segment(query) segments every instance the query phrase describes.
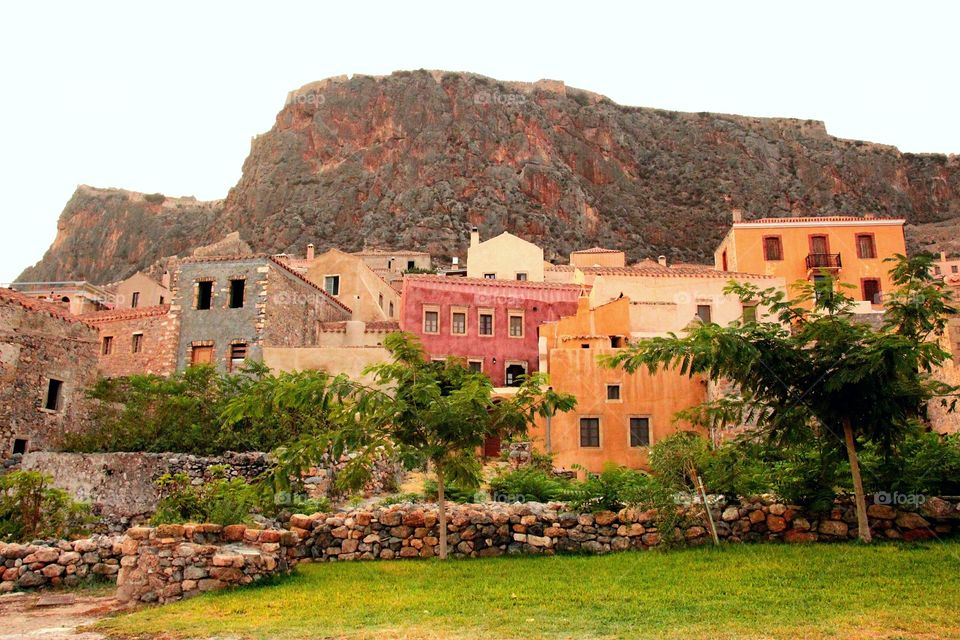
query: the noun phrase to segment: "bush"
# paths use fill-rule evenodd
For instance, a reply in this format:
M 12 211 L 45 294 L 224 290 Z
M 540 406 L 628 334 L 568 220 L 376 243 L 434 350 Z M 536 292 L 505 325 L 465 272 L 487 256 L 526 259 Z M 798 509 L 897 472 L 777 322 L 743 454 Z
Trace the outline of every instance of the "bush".
M 866 491 L 929 495 L 960 495 L 960 434 L 944 436 L 933 433 L 916 432 L 910 434 L 895 446 L 893 455 L 884 456 L 872 445 L 864 446 L 860 459 Z
M 490 480 L 489 485 L 494 501 L 501 501 L 505 500 L 509 502 L 526 501 L 547 502 L 562 498 L 569 488 L 570 482 L 564 479 L 557 478 L 540 468 L 534 467 L 524 467 L 519 469 L 502 473 Z
M 240 478 L 229 480 L 222 477 L 194 486 L 186 473 L 163 474 L 156 482 L 161 491 L 161 498 L 158 503 L 158 507 L 151 520 L 151 524 L 166 524 L 192 522 L 228 525 L 245 523 L 249 522 L 250 514 L 258 503 L 256 490 Z M 211 467 L 215 475 L 222 474 L 221 470 Z
M 679 491 L 694 491 L 698 488 L 693 485 L 691 472 L 701 473 L 707 462 L 709 455 L 709 446 L 706 440 L 698 434 L 690 431 L 682 431 L 671 435 L 655 444 L 651 449 L 649 458 L 651 470 L 665 485 Z
M 421 494 L 409 492 L 411 493 L 401 493 L 388 496 L 381 499 L 376 505 L 380 507 L 386 507 L 403 503 L 415 503 L 419 502 L 424 498 Z
M 585 480 L 571 484 L 562 494 L 571 509 L 581 511 L 599 511 L 606 510 L 617 511 L 627 506 L 637 504 L 641 502 L 650 479 L 647 473 L 608 463 L 599 474 L 588 474 Z
M 475 502 L 478 491 L 474 489 L 464 489 L 448 481 L 445 485 L 445 499 L 452 502 L 465 503 Z M 429 501 L 436 501 L 438 498 L 438 486 L 435 480 L 431 479 L 424 480 L 424 498 Z
M 68 538 L 83 534 L 83 527 L 92 520 L 87 504 L 73 500 L 66 491 L 51 486 L 52 478 L 39 472 L 19 470 L 0 476 L 0 540 L 11 542 L 21 542 L 44 538 Z

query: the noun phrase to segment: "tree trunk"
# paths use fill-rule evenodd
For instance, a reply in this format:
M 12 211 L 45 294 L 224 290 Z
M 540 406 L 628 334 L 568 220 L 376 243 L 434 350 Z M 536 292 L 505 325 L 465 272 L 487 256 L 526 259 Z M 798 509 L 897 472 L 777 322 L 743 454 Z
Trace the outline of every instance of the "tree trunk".
M 870 543 L 872 539 L 867 513 L 864 490 L 859 465 L 852 425 L 850 418 L 843 417 L 843 426 L 846 448 L 851 469 L 855 498 L 857 520 L 860 540 L 866 543 Z
M 442 467 L 436 466 L 438 498 L 437 500 L 438 510 L 439 536 L 439 558 L 444 561 L 447 557 L 447 519 L 445 506 L 444 480 Z

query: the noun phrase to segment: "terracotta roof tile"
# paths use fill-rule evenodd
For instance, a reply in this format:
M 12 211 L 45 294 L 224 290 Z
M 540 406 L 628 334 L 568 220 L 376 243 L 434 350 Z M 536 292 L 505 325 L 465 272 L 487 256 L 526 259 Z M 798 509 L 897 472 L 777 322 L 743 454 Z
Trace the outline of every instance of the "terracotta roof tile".
M 905 221 L 904 219 L 893 217 L 874 217 L 870 218 L 854 216 L 804 216 L 802 217 L 775 217 L 752 219 L 733 223 L 734 225 L 743 224 L 751 224 L 756 223 L 773 225 L 787 223 L 807 223 L 842 222 L 862 222 L 867 223 L 879 221 Z
M 677 263 L 672 265 L 664 266 L 652 260 L 646 259 L 633 265 L 624 267 L 606 267 L 602 266 L 578 267 L 567 265 L 555 265 L 547 271 L 562 272 L 571 272 L 578 269 L 586 275 L 658 277 L 692 277 L 715 278 L 741 278 L 746 277 L 771 279 L 775 276 L 737 272 L 726 272 L 718 270 L 711 265 Z
M 593 247 L 591 248 L 574 251 L 571 253 L 576 254 L 603 254 L 620 253 L 624 252 L 620 250 L 611 249 L 600 247 Z
M 367 249 L 357 252 L 353 252 L 352 255 L 359 256 L 430 256 L 428 252 L 409 250 L 372 249 Z
M 540 282 L 530 281 L 476 278 L 454 277 L 426 274 L 409 274 L 404 276 L 404 280 L 436 282 L 454 285 L 464 285 L 506 288 L 511 287 L 516 287 L 534 289 L 558 289 L 563 290 L 583 288 L 583 285 L 571 283 Z
M 0 288 L 0 300 L 6 300 L 18 304 L 22 307 L 30 311 L 41 313 L 45 313 L 51 316 L 73 323 L 80 323 L 92 326 L 81 317 L 73 315 L 56 304 L 28 296 L 17 291 L 7 288 Z

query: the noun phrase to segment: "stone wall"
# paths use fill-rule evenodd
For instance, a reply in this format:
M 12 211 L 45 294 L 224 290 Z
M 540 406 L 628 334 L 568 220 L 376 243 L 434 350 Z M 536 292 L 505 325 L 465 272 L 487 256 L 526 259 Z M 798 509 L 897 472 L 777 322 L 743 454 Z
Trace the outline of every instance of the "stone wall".
M 94 536 L 90 538 L 72 541 L 58 541 L 26 544 L 0 543 L 0 594 L 17 589 L 32 589 L 61 586 L 75 586 L 84 580 L 98 577 L 114 581 L 120 569 L 122 547 L 120 537 Z
M 657 511 L 629 509 L 588 514 L 566 511 L 561 503 L 491 504 L 481 505 L 452 505 L 448 511 L 448 550 L 453 557 L 482 557 L 508 554 L 601 553 L 631 549 L 653 549 L 664 544 L 665 533 L 658 526 Z M 437 510 L 433 505 L 408 505 L 338 514 L 294 515 L 288 527 L 301 537 L 297 558 L 320 560 L 354 560 L 432 557 L 438 554 Z M 825 542 L 849 540 L 857 536 L 855 511 L 848 501 L 840 501 L 830 513 L 814 514 L 796 506 L 769 501 L 757 501 L 713 510 L 719 537 L 725 543 L 760 542 Z M 918 511 L 901 510 L 888 505 L 871 505 L 869 511 L 871 527 L 877 538 L 914 540 L 950 535 L 960 527 L 960 499 L 929 498 Z M 689 545 L 710 544 L 712 539 L 701 507 L 690 507 L 674 532 L 676 541 Z
M 154 481 L 163 474 L 184 472 L 197 484 L 209 478 L 208 468 L 214 465 L 229 465 L 228 477 L 241 477 L 251 481 L 269 468 L 267 457 L 264 453 L 232 453 L 214 457 L 200 457 L 187 454 L 130 452 L 88 454 L 40 452 L 27 454 L 21 461 L 21 468 L 41 471 L 52 476 L 55 485 L 67 491 L 76 499 L 89 502 L 93 511 L 108 529 L 121 531 L 129 525 L 143 521 L 153 514 L 160 496 Z
M 269 575 L 290 572 L 298 537 L 289 531 L 248 528 L 244 525 L 205 525 L 164 525 L 153 528 L 131 528 L 119 543 L 122 553 L 117 581 L 117 598 L 122 602 L 168 602 L 231 586 L 248 584 Z
M 101 346 L 98 367 L 99 374 L 107 377 L 124 376 L 138 374 L 170 375 L 175 370 L 178 333 L 177 317 L 169 313 L 169 304 L 149 307 L 119 309 L 98 312 L 84 316 L 85 320 L 98 328 Z M 104 338 L 113 338 L 110 353 L 103 353 Z M 134 351 L 134 335 L 139 335 L 137 346 L 138 350 Z

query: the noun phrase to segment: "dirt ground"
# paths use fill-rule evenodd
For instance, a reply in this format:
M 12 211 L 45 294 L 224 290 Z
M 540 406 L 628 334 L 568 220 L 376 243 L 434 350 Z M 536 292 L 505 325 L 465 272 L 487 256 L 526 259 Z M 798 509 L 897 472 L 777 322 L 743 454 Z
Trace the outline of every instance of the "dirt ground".
M 86 593 L 80 592 L 17 593 L 0 595 L 0 640 L 15 640 L 37 638 L 48 640 L 102 640 L 106 636 L 91 632 L 78 632 L 78 628 L 92 623 L 104 616 L 121 608 L 111 592 L 98 591 Z

